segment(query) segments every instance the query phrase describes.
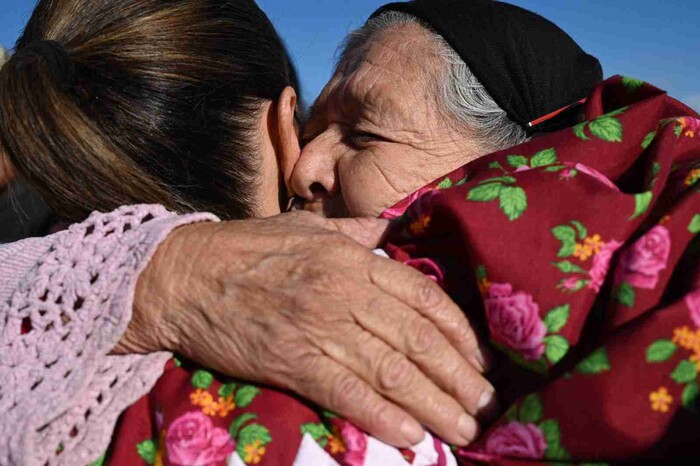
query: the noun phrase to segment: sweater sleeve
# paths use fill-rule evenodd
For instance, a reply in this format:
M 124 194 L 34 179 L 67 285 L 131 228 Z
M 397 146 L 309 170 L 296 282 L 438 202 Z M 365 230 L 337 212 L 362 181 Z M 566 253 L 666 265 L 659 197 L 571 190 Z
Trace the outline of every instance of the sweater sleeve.
M 48 464 L 87 465 L 101 456 L 109 445 L 113 429 L 119 415 L 134 402 L 150 390 L 162 372 L 164 363 L 171 355 L 167 353 L 119 356 L 109 354 L 123 335 L 131 318 L 132 306 L 137 280 L 160 244 L 174 228 L 188 223 L 218 220 L 211 214 L 174 215 L 160 206 L 125 206 L 108 214 L 95 213 L 86 221 L 49 237 L 29 239 L 0 247 L 0 464 L 41 466 Z

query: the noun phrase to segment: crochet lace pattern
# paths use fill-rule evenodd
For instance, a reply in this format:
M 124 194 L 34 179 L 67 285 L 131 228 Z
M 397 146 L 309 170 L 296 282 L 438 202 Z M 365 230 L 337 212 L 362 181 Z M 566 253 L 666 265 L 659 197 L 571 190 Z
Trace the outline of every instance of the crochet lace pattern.
M 19 243 L 0 249 L 2 274 L 23 273 L 17 287 L 8 292 L 6 279 L 0 289 L 0 465 L 86 465 L 98 459 L 108 447 L 117 418 L 128 407 L 151 389 L 162 372 L 168 353 L 121 356 L 109 355 L 129 324 L 137 279 L 162 240 L 177 226 L 198 221 L 217 221 L 216 217 L 208 214 L 176 215 L 159 206 L 125 206 L 108 214 L 95 213 L 87 220 L 51 237 Z M 18 256 L 34 254 L 33 265 L 22 272 L 10 259 L 13 253 Z

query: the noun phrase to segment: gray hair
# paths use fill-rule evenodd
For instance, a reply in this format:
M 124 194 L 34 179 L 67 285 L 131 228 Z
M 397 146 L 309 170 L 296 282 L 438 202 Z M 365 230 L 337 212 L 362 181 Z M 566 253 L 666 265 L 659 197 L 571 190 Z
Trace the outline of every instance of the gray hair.
M 347 71 L 357 69 L 367 50 L 367 45 L 374 35 L 391 28 L 408 25 L 418 25 L 427 31 L 433 39 L 437 54 L 444 62 L 444 68 L 437 79 L 436 98 L 438 104 L 455 125 L 457 129 L 467 128 L 482 146 L 492 151 L 505 149 L 526 142 L 529 138 L 524 129 L 510 118 L 504 110 L 500 108 L 484 87 L 474 75 L 464 61 L 444 39 L 416 17 L 402 12 L 389 11 L 371 19 L 362 27 L 349 35 L 342 46 L 338 68 Z

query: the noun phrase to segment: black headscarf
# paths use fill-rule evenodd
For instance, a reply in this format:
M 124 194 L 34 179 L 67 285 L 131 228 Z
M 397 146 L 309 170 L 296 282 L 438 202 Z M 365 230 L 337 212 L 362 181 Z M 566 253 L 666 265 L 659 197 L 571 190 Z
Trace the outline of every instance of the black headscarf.
M 406 12 L 420 19 L 446 40 L 461 57 L 496 102 L 509 116 L 529 133 L 557 130 L 572 124 L 576 111 L 570 110 L 531 128 L 530 123 L 584 99 L 603 78 L 601 65 L 596 58 L 584 52 L 573 39 L 553 23 L 534 13 L 516 6 L 493 0 L 417 0 L 404 3 L 391 3 L 377 10 L 372 17 L 388 11 Z

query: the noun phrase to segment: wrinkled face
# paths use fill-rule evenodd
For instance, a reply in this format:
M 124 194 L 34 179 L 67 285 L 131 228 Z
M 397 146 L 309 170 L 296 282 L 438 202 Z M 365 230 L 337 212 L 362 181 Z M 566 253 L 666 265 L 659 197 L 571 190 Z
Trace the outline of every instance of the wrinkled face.
M 374 35 L 359 54 L 341 65 L 316 102 L 302 139 L 306 144 L 296 165 L 291 181 L 293 189 L 298 195 L 322 205 L 325 214 L 331 216 L 378 216 L 384 210 L 439 177 L 463 165 L 481 153 L 475 143 L 446 118 L 436 102 L 437 81 L 442 69 L 430 35 L 419 26 L 407 25 L 393 28 Z

